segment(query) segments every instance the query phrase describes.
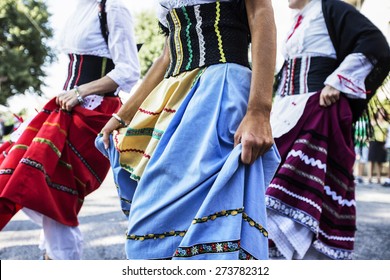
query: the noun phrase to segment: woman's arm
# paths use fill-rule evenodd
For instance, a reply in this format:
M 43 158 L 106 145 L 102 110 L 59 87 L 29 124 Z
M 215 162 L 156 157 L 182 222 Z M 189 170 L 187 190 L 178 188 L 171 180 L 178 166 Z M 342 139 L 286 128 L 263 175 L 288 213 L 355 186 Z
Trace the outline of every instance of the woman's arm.
M 92 94 L 102 94 L 114 91 L 119 88 L 125 92 L 129 92 L 139 79 L 140 73 L 140 68 L 134 32 L 133 28 L 134 24 L 130 11 L 125 7 L 118 5 L 107 5 L 107 15 L 108 29 L 110 32 L 108 40 L 108 47 L 110 54 L 115 66 L 106 76 L 91 82 L 85 84 L 79 85 L 78 90 L 81 97 L 85 97 Z M 73 88 L 72 90 L 60 93 L 57 97 L 57 102 L 63 109 L 70 110 L 79 103 L 76 92 Z
M 160 56 L 152 65 L 145 76 L 142 82 L 134 93 L 126 102 L 117 113 L 117 114 L 125 123 L 129 123 L 135 114 L 142 103 L 154 88 L 163 80 L 166 70 L 168 67 L 170 60 L 168 48 L 168 41 L 166 40 L 164 47 L 163 52 Z M 109 146 L 109 135 L 115 130 L 121 127 L 121 124 L 115 118 L 111 118 L 107 123 L 102 130 L 103 137 L 103 141 L 107 150 Z
M 247 111 L 235 135 L 234 139 L 235 145 L 242 142 L 242 150 L 241 159 L 244 164 L 251 164 L 260 156 L 264 154 L 273 145 L 273 140 L 270 122 L 270 115 L 272 104 L 272 98 L 273 82 L 276 59 L 276 28 L 271 0 L 245 0 L 252 43 L 252 78 Z
M 107 75 L 99 79 L 79 86 L 77 92 L 75 88 L 68 91 L 64 91 L 57 95 L 56 99 L 56 103 L 64 110 L 71 111 L 75 106 L 79 104 L 77 93 L 83 98 L 89 95 L 94 94 L 102 94 L 108 92 L 114 91 L 118 88 L 118 84 L 111 79 Z
M 371 62 L 363 53 L 353 53 L 348 55 L 333 73 L 329 75 L 325 82 L 324 81 L 325 86 L 321 92 L 320 97 L 320 106 L 328 107 L 338 101 L 341 92 L 347 97 L 353 99 L 366 99 L 367 92 L 365 85 L 365 80 L 375 66 Z

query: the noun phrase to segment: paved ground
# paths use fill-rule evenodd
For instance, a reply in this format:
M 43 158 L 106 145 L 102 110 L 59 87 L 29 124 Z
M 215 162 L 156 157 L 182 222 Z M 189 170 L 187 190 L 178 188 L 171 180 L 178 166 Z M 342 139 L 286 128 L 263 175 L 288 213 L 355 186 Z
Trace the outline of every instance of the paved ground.
M 81 229 L 84 235 L 85 242 L 84 259 L 90 260 L 107 259 L 125 259 L 124 248 L 124 235 L 126 228 L 126 220 L 120 212 L 115 189 L 112 183 L 112 179 L 109 175 L 99 190 L 87 197 L 85 204 L 80 214 Z M 390 188 L 385 188 L 377 184 L 365 185 L 357 185 L 357 223 L 358 229 L 356 238 L 354 259 L 359 260 L 390 260 Z M 0 260 L 18 260 L 39 259 L 41 255 L 37 245 L 40 233 L 40 228 L 29 220 L 21 211 L 14 218 L 0 233 Z

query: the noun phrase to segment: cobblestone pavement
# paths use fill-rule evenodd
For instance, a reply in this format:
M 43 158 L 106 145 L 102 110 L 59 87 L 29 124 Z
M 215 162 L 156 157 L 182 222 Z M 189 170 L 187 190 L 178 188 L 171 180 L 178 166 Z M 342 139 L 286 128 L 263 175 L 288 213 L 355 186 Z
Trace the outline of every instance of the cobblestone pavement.
M 126 224 L 125 218 L 119 210 L 119 204 L 111 176 L 108 176 L 99 190 L 88 196 L 80 213 L 80 228 L 84 236 L 84 260 L 102 260 L 125 259 L 124 247 Z M 356 236 L 354 259 L 359 260 L 390 260 L 390 188 L 386 188 L 376 184 L 359 184 L 356 189 L 357 209 L 357 226 L 358 230 Z M 40 234 L 40 228 L 27 218 L 21 211 L 13 219 L 0 233 L 0 260 L 29 260 L 40 259 L 41 253 L 37 246 Z

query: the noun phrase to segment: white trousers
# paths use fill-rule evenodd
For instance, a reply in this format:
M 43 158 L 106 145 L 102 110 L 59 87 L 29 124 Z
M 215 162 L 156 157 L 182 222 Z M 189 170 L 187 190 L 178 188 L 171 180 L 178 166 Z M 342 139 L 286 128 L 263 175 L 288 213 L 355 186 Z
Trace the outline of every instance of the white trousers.
M 22 208 L 23 212 L 34 222 L 42 227 L 39 246 L 41 250 L 45 251 L 49 258 L 55 260 L 77 260 L 81 259 L 83 247 L 83 239 L 82 234 L 78 226 L 73 227 L 64 225 L 42 214 L 27 208 Z

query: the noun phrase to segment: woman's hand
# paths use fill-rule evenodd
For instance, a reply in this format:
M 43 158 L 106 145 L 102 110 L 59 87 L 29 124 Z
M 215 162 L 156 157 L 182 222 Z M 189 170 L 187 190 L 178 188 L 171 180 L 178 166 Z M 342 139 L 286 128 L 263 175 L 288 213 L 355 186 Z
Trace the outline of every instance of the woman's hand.
M 112 117 L 101 130 L 102 138 L 104 145 L 105 149 L 107 149 L 109 148 L 110 140 L 109 138 L 113 131 L 118 129 L 122 127 L 122 126 L 118 121 L 118 120 L 113 117 Z
M 325 107 L 327 107 L 335 103 L 339 100 L 340 96 L 340 91 L 328 85 L 326 85 L 322 90 L 320 94 L 320 101 L 319 105 Z
M 262 114 L 255 115 L 247 114 L 243 119 L 236 132 L 234 138 L 234 147 L 240 143 L 242 144 L 241 161 L 245 164 L 251 164 L 258 158 L 268 151 L 272 147 L 274 140 L 273 142 L 272 132 L 269 119 Z
M 71 111 L 75 106 L 79 104 L 79 101 L 77 97 L 76 91 L 73 89 L 71 90 L 62 92 L 56 97 L 56 101 L 57 105 L 59 105 L 61 109 L 68 111 Z

